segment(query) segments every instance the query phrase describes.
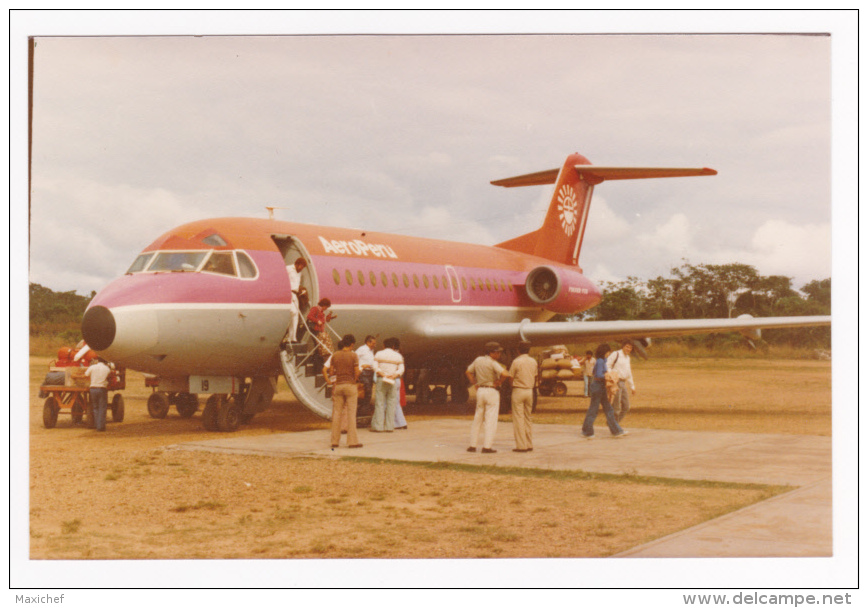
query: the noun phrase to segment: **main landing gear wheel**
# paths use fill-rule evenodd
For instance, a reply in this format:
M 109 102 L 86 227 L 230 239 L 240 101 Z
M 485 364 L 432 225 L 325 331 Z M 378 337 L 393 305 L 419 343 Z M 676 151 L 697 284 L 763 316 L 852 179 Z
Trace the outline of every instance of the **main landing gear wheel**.
M 56 398 L 52 396 L 47 398 L 44 403 L 43 412 L 43 422 L 45 428 L 53 428 L 56 426 L 59 410 L 60 409 L 59 404 Z
M 218 426 L 217 420 L 218 416 L 218 411 L 225 401 L 225 397 L 223 395 L 211 394 L 208 398 L 202 413 L 202 419 L 203 427 L 208 431 L 218 431 Z
M 444 386 L 436 386 L 430 393 L 430 397 L 429 401 L 434 404 L 439 405 L 444 405 L 447 401 L 447 388 Z
M 191 418 L 198 410 L 199 405 L 198 400 L 198 395 L 189 393 L 182 393 L 177 396 L 175 406 L 178 413 L 182 418 Z
M 125 405 L 123 397 L 121 394 L 117 393 L 113 397 L 111 405 L 112 415 L 112 420 L 119 423 L 123 422 L 124 418 L 125 410 Z
M 221 403 L 217 410 L 217 427 L 220 432 L 233 432 L 238 429 L 240 422 L 240 408 L 235 400 L 224 400 Z
M 161 419 L 165 418 L 169 409 L 169 399 L 165 392 L 155 392 L 148 398 L 147 405 L 148 413 L 152 418 Z

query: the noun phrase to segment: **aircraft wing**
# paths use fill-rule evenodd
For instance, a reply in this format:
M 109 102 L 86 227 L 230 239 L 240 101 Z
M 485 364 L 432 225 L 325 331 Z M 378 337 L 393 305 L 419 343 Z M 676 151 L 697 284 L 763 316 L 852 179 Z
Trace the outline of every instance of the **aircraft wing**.
M 423 335 L 428 339 L 463 341 L 478 339 L 503 341 L 507 343 L 525 339 L 535 345 L 549 345 L 573 341 L 602 341 L 629 338 L 635 339 L 721 332 L 739 332 L 749 337 L 758 337 L 758 330 L 765 328 L 779 328 L 821 326 L 831 325 L 831 316 L 772 317 L 755 318 L 745 316 L 734 319 L 633 320 L 629 321 L 560 322 L 535 323 L 525 320 L 519 323 L 431 324 L 421 328 Z

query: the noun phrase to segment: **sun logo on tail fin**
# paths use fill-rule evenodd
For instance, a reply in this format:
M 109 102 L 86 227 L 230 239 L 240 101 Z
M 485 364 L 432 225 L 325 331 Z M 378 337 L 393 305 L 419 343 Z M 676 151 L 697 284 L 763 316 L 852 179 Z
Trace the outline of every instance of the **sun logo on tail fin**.
M 563 229 L 567 236 L 571 236 L 576 229 L 577 219 L 577 200 L 575 190 L 569 185 L 565 184 L 560 189 L 558 195 L 558 207 L 559 217 Z

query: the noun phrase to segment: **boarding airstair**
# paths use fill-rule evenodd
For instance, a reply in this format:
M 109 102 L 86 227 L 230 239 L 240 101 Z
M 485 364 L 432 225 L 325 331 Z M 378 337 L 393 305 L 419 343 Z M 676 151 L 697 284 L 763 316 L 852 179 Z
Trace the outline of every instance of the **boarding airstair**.
M 331 419 L 332 411 L 331 389 L 322 374 L 322 366 L 326 360 L 317 356 L 316 350 L 321 342 L 304 325 L 304 333 L 302 339 L 297 342 L 285 342 L 282 346 L 280 353 L 281 364 L 285 378 L 289 387 L 302 404 L 323 418 Z
M 316 355 L 316 350 L 321 341 L 304 326 L 302 340 L 295 342 L 285 342 L 280 349 L 281 366 L 288 385 L 298 400 L 316 414 L 328 420 L 332 417 L 332 400 L 331 390 L 322 374 L 322 368 L 325 361 Z M 370 412 L 363 412 L 357 418 L 357 426 L 370 425 Z M 326 324 L 327 331 L 337 336 L 333 329 Z

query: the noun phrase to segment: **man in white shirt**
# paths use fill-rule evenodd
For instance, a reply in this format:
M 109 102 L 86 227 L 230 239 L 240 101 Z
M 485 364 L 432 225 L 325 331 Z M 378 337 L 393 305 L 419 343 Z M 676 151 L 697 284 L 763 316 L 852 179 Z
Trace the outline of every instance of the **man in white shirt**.
M 291 299 L 290 309 L 292 317 L 288 333 L 288 342 L 296 341 L 297 337 L 297 331 L 300 314 L 299 294 L 301 287 L 301 277 L 300 273 L 306 268 L 306 262 L 302 257 L 297 258 L 292 266 L 287 266 L 287 272 L 289 277 L 291 289 Z
M 400 344 L 397 338 L 392 337 L 384 340 L 385 349 L 378 351 L 374 357 L 374 371 L 376 376 L 375 406 L 371 424 L 371 432 L 392 432 L 394 428 L 396 407 L 398 407 L 399 393 L 399 386 L 394 382 L 404 374 L 404 358 L 398 351 Z
M 618 394 L 616 395 L 612 404 L 618 423 L 624 418 L 630 409 L 630 393 L 626 390 L 629 383 L 632 394 L 636 394 L 636 390 L 631 367 L 630 354 L 634 347 L 629 339 L 622 341 L 622 348 L 610 354 L 607 361 L 609 371 L 615 371 L 618 375 Z
M 359 381 L 364 385 L 364 398 L 359 400 L 359 406 L 369 406 L 371 402 L 374 379 L 374 369 L 375 363 L 373 350 L 376 346 L 376 337 L 370 335 L 366 336 L 364 344 L 355 351 L 359 359 L 360 376 Z
M 90 378 L 90 387 L 89 392 L 94 414 L 94 420 L 96 431 L 106 431 L 107 394 L 108 380 L 111 370 L 106 364 L 103 359 L 98 357 L 94 361 L 92 365 L 85 370 L 85 375 Z

